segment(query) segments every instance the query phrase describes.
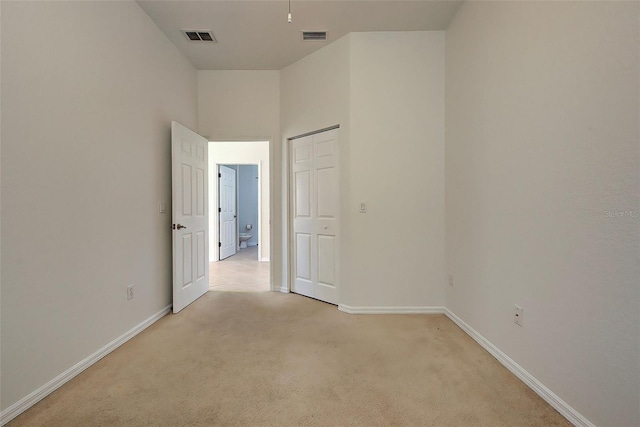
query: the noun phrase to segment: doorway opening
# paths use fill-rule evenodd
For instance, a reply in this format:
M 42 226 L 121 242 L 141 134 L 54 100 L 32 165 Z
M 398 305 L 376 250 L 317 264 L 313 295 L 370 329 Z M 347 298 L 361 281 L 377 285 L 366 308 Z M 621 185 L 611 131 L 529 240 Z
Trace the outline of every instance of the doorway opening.
M 210 291 L 271 291 L 270 273 L 269 160 L 269 141 L 210 141 L 209 146 L 209 208 L 210 236 L 209 247 Z

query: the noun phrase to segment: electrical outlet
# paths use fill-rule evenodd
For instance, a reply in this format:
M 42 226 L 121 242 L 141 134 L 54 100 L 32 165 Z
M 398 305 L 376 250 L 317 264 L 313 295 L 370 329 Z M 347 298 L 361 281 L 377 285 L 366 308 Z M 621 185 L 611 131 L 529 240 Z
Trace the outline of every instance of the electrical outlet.
M 450 274 L 448 280 L 448 282 L 449 286 L 453 287 L 454 285 L 453 280 L 453 276 L 454 275 Z
M 523 318 L 523 308 L 515 304 L 514 309 L 514 323 L 520 326 L 522 326 Z
M 127 300 L 130 300 L 134 298 L 134 285 L 129 285 L 127 288 Z

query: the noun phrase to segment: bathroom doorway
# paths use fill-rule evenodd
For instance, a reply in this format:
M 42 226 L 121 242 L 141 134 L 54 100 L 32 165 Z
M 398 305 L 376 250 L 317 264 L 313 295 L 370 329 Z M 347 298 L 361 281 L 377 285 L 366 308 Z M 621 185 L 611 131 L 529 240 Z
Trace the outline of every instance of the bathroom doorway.
M 254 258 L 259 261 L 258 249 L 260 228 L 259 195 L 259 173 L 257 164 L 226 164 L 219 165 L 218 182 L 218 193 L 219 201 L 218 218 L 220 242 L 219 260 L 223 260 L 235 255 L 240 251 L 245 252 L 245 258 Z M 255 254 L 255 257 L 247 255 L 248 253 Z M 245 250 L 252 248 L 252 251 Z
M 210 210 L 210 291 L 271 291 L 269 253 L 270 231 L 269 208 L 269 141 L 252 141 L 250 142 L 209 142 L 209 167 L 211 172 L 209 178 Z

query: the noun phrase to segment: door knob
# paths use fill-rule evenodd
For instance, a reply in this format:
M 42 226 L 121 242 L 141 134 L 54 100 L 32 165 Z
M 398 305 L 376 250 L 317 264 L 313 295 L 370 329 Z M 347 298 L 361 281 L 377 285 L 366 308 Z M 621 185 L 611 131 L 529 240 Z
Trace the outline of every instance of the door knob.
M 172 229 L 176 229 L 178 230 L 182 229 L 186 229 L 187 227 L 180 224 L 173 224 L 172 227 Z

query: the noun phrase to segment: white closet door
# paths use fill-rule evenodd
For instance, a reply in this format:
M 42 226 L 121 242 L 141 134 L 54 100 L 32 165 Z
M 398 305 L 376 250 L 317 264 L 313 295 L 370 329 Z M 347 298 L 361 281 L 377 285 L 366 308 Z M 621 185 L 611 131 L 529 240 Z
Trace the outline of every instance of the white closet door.
M 293 232 L 292 245 L 292 291 L 334 304 L 338 303 L 338 291 L 337 286 L 339 221 L 338 162 L 337 156 L 338 130 L 336 129 L 296 139 L 291 141 L 291 177 Z

